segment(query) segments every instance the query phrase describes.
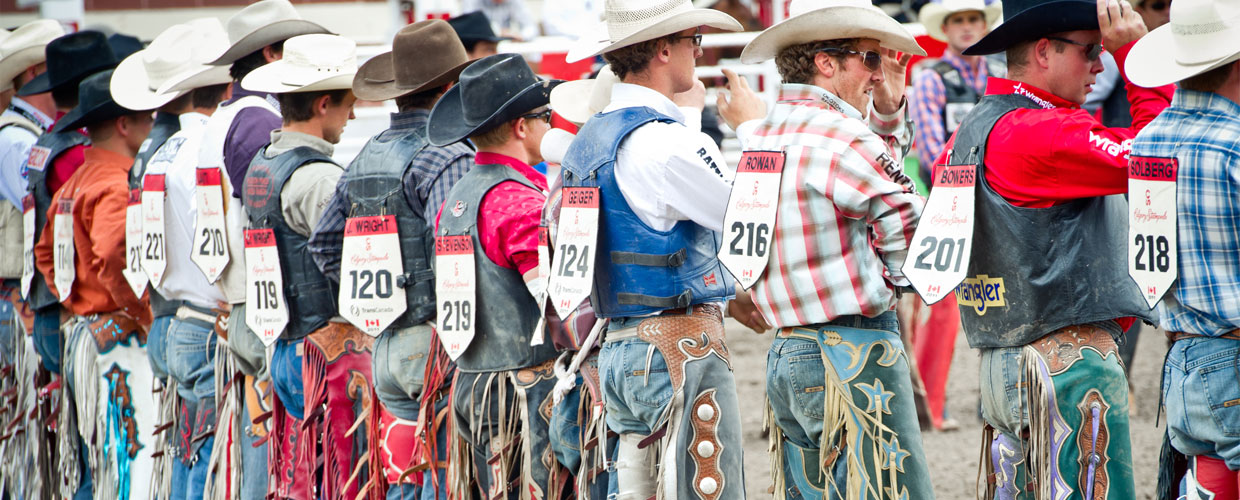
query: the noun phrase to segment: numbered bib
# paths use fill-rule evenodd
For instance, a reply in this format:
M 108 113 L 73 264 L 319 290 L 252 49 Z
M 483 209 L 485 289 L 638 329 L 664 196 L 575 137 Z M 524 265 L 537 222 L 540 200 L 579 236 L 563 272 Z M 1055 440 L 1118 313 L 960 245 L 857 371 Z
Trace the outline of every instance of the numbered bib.
M 934 304 L 949 294 L 965 278 L 971 254 L 975 217 L 975 198 L 976 166 L 972 165 L 942 166 L 935 174 L 932 190 L 911 243 L 909 253 L 901 269 L 917 292 L 927 304 Z
M 137 297 L 141 297 L 148 282 L 148 278 L 141 266 L 142 255 L 144 250 L 141 190 L 137 189 L 132 189 L 129 194 L 126 212 L 126 265 L 122 272 L 127 282 Z
M 468 347 L 475 335 L 476 303 L 476 271 L 473 239 L 468 235 L 436 237 L 435 246 L 436 253 L 435 262 L 438 334 L 440 340 L 451 359 L 456 360 Z
M 545 225 L 539 227 L 538 238 L 538 275 L 535 280 L 531 282 L 530 289 L 535 301 L 538 305 L 540 318 L 531 337 L 530 346 L 541 346 L 545 341 L 544 337 L 546 314 L 547 289 L 549 285 L 551 264 L 550 249 L 550 238 L 549 229 Z
M 223 209 L 224 203 L 220 169 L 213 168 L 198 168 L 196 172 L 196 205 L 194 243 L 191 249 L 191 258 L 211 283 L 216 282 L 229 262 L 229 252 L 226 240 L 226 227 Z
M 21 281 L 21 294 L 23 299 L 29 299 L 30 287 L 35 273 L 34 254 L 34 237 L 36 228 L 35 205 L 33 195 L 28 194 L 23 197 L 23 267 Z
M 548 289 L 548 295 L 560 317 L 565 318 L 591 294 L 594 278 L 594 259 L 597 242 L 599 211 L 599 189 L 595 187 L 564 187 L 562 191 L 562 203 L 557 233 L 555 240 L 558 246 L 552 259 Z
M 289 319 L 287 304 L 283 295 L 283 283 L 280 260 L 273 230 L 269 229 L 248 230 L 244 231 L 244 242 L 246 265 L 246 309 L 245 320 L 247 325 L 261 340 L 265 345 L 270 346 L 280 337 Z
M 1139 287 L 1150 308 L 1154 307 L 1171 287 L 1178 277 L 1177 199 L 1176 188 L 1178 161 L 1174 158 L 1139 157 L 1134 155 L 1129 159 L 1129 204 L 1128 265 L 1130 275 Z
M 741 157 L 728 202 L 724 220 L 725 240 L 730 243 L 719 249 L 718 258 L 744 289 L 749 289 L 757 282 L 767 267 L 771 237 L 775 226 L 785 154 L 780 151 L 745 151 Z
M 53 224 L 54 262 L 54 283 L 57 289 L 59 299 L 62 303 L 69 298 L 75 278 L 75 252 L 72 209 L 75 200 L 62 198 L 56 201 L 56 209 Z
M 165 175 L 148 173 L 144 177 L 141 200 L 142 230 L 143 251 L 141 261 L 142 267 L 153 286 L 161 283 L 167 265 L 164 210 L 165 192 Z
M 383 216 L 355 217 L 347 219 L 344 233 L 340 274 L 339 307 L 341 315 L 367 334 L 376 337 L 407 309 L 405 289 L 397 284 L 396 277 L 403 276 L 404 272 L 395 215 Z

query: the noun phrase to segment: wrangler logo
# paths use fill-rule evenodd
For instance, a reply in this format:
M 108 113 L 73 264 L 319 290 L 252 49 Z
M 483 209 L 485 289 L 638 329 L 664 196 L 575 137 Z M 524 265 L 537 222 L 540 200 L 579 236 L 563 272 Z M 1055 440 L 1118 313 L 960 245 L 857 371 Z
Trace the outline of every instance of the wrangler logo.
M 972 307 L 979 316 L 983 315 L 992 307 L 1007 307 L 1004 296 L 1005 290 L 1004 280 L 1000 277 L 992 278 L 986 275 L 979 275 L 975 278 L 966 278 L 956 289 L 957 301 L 959 305 Z

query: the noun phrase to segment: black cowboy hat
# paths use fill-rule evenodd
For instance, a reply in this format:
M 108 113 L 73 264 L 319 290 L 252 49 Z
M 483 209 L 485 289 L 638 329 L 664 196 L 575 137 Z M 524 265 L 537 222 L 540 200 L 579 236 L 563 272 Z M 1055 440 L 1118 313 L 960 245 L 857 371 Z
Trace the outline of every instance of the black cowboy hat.
M 76 86 L 86 77 L 99 71 L 113 68 L 121 61 L 116 56 L 105 35 L 101 32 L 88 30 L 63 36 L 51 41 L 46 48 L 46 59 L 47 71 L 25 84 L 18 92 L 17 96 L 27 96 L 46 92 L 69 85 Z
M 72 130 L 129 114 L 138 112 L 123 107 L 116 103 L 111 96 L 110 86 L 113 70 L 108 69 L 87 77 L 79 84 L 79 104 L 62 117 L 55 126 L 52 132 L 56 133 L 66 130 Z
M 119 33 L 114 33 L 108 37 L 108 42 L 118 62 L 123 60 L 134 53 L 144 49 L 144 44 L 137 38 L 130 35 Z
M 461 72 L 458 84 L 449 89 L 432 109 L 427 127 L 429 143 L 438 146 L 452 144 L 470 136 L 515 119 L 535 109 L 549 104 L 551 90 L 563 80 L 542 80 L 536 76 L 521 56 L 516 54 L 497 54 L 480 59 L 469 65 Z
M 1090 0 L 1003 0 L 1003 22 L 975 44 L 964 51 L 965 55 L 983 55 L 1001 52 L 1018 43 L 1043 37 L 1049 34 L 1080 30 L 1099 30 L 1096 3 Z
M 513 39 L 510 37 L 505 37 L 497 36 L 493 30 L 489 18 L 481 11 L 474 11 L 449 19 L 448 22 L 452 27 L 462 42 L 467 43 L 473 41 L 485 41 L 496 42 Z

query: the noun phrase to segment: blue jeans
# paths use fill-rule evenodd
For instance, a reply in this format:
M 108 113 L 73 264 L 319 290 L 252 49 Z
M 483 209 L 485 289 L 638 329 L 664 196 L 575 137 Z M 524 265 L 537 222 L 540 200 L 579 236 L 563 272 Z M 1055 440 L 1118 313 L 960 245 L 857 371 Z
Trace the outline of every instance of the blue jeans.
M 1190 456 L 1205 455 L 1223 460 L 1231 470 L 1240 469 L 1240 403 L 1240 375 L 1236 357 L 1240 355 L 1240 341 L 1230 339 L 1190 338 L 1175 342 L 1166 356 L 1163 375 L 1163 395 L 1167 418 L 1167 427 L 1172 446 L 1179 452 Z
M 167 331 L 165 351 L 168 372 L 177 382 L 177 392 L 187 406 L 199 412 L 204 411 L 200 405 L 215 405 L 215 367 L 216 339 L 213 326 L 200 321 L 173 318 Z M 196 449 L 194 458 L 191 463 L 185 463 L 179 458 L 173 463 L 172 500 L 201 500 L 208 472 L 209 457 L 214 437 L 193 444 Z
M 154 376 L 160 380 L 166 380 L 169 375 L 169 371 L 167 359 L 167 336 L 173 320 L 173 315 L 155 317 L 148 333 L 147 344 L 148 355 Z
M 303 339 L 293 340 L 280 339 L 276 341 L 270 368 L 270 372 L 274 387 L 276 396 L 290 416 L 298 420 L 303 420 L 305 400 L 304 393 L 303 366 Z
M 53 374 L 61 374 L 61 359 L 63 348 L 63 341 L 60 329 L 61 325 L 60 317 L 61 311 L 60 306 L 51 306 L 34 312 L 33 331 L 34 347 L 40 357 L 43 367 Z
M 375 342 L 372 357 L 372 371 L 376 393 L 388 412 L 404 420 L 417 421 L 424 385 L 424 376 L 432 340 L 432 329 L 430 325 L 422 324 L 402 329 L 390 329 L 383 332 Z

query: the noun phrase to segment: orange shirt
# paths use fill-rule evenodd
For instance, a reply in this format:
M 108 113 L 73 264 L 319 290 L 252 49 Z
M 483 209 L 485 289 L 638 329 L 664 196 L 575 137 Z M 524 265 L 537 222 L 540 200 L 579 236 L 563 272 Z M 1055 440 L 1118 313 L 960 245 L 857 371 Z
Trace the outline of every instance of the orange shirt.
M 85 152 L 85 161 L 60 189 L 56 191 L 47 214 L 47 222 L 35 249 L 36 264 L 52 291 L 56 295 L 53 260 L 55 210 L 61 199 L 72 199 L 72 206 L 76 275 L 70 296 L 64 304 L 74 314 L 83 316 L 93 314 L 121 311 L 145 324 L 150 324 L 150 312 L 145 300 L 136 297 L 122 273 L 125 266 L 125 230 L 128 199 L 128 172 L 133 162 L 132 157 L 97 148 L 88 148 Z

